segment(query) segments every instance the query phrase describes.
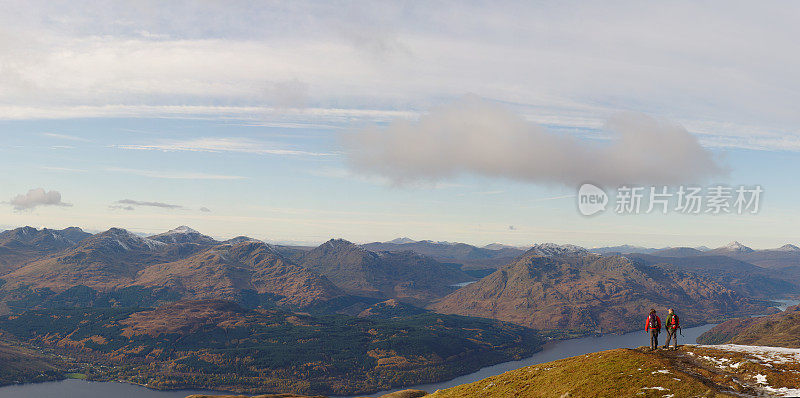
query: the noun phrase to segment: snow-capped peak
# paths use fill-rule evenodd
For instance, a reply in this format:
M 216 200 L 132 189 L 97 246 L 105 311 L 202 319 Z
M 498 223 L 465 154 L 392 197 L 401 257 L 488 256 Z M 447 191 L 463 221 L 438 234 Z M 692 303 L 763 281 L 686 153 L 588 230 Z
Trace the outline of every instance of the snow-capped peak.
M 121 228 L 112 228 L 98 236 L 105 236 L 107 240 L 121 248 L 123 250 L 128 251 L 136 249 L 137 250 L 156 250 L 161 248 L 166 245 L 164 243 L 140 236 Z
M 588 253 L 586 249 L 582 247 L 569 244 L 561 245 L 553 243 L 544 243 L 540 244 L 535 244 L 527 253 L 534 253 L 541 256 L 557 256 Z
M 183 225 L 168 231 L 164 234 L 199 234 L 199 232 L 187 226 Z
M 726 251 L 739 252 L 751 252 L 754 250 L 742 244 L 737 241 L 734 241 L 723 247 L 721 248 Z
M 399 244 L 413 243 L 417 241 L 414 241 L 414 240 L 407 237 L 401 237 L 389 241 L 386 243 Z
M 796 246 L 792 244 L 786 244 L 777 249 L 777 250 L 782 251 L 800 251 L 800 247 Z

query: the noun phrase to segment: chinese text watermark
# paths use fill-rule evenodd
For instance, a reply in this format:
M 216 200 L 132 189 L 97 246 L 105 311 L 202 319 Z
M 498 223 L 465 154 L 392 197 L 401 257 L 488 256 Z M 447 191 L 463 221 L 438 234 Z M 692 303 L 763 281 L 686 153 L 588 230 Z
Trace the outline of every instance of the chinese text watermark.
M 613 209 L 616 214 L 641 214 L 674 212 L 685 214 L 754 214 L 759 211 L 761 198 L 764 191 L 760 185 L 748 186 L 744 185 L 736 186 L 715 185 L 706 187 L 698 186 L 680 186 L 676 187 L 662 186 L 623 186 L 617 187 Z M 577 197 L 579 212 L 584 215 L 591 215 L 604 211 L 610 200 L 608 195 L 600 188 L 592 184 L 583 184 L 579 189 Z

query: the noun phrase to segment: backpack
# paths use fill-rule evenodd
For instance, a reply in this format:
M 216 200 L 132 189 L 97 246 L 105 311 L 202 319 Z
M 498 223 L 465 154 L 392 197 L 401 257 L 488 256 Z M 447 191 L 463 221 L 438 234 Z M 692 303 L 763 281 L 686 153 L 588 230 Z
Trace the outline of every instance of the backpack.
M 658 319 L 656 315 L 653 314 L 649 316 L 649 325 L 651 329 L 658 329 L 659 327 L 657 319 Z
M 680 327 L 678 315 L 673 314 L 671 320 L 671 325 L 670 325 L 672 329 L 676 329 Z

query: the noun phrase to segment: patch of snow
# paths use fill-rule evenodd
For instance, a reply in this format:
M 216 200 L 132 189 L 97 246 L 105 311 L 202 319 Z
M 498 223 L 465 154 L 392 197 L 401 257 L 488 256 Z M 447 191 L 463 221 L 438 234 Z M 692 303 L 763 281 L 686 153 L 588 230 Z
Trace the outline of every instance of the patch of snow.
M 762 384 L 767 384 L 767 380 L 766 375 L 758 374 L 755 376 L 757 383 Z
M 583 254 L 588 252 L 585 248 L 569 244 L 561 245 L 550 243 L 534 244 L 531 249 L 529 249 L 528 253 L 534 253 L 543 256 L 559 256 L 573 254 Z
M 780 364 L 796 362 L 800 362 L 800 349 L 796 349 L 780 347 L 755 346 L 728 344 L 721 345 L 715 345 L 705 346 L 708 347 L 728 351 L 740 352 L 750 354 L 767 363 Z
M 654 387 L 644 387 L 641 389 L 648 390 L 654 390 L 665 391 L 669 391 L 669 389 L 660 386 L 656 386 Z
M 199 234 L 199 232 L 187 226 L 180 226 L 176 228 L 168 231 L 164 234 Z
M 666 369 L 661 369 L 663 370 L 659 370 L 651 372 L 651 374 L 661 373 L 662 374 L 669 374 L 670 372 L 670 371 Z

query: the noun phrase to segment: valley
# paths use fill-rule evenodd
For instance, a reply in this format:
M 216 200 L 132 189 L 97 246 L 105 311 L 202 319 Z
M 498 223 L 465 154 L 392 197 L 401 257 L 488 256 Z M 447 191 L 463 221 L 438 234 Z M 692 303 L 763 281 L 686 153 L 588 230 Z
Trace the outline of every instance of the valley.
M 799 287 L 785 278 L 777 278 L 768 269 L 716 252 L 668 257 L 658 252 L 598 255 L 574 245 L 535 244 L 526 250 L 502 245 L 481 248 L 463 244 L 410 240 L 360 245 L 334 238 L 316 247 L 273 245 L 243 236 L 221 241 L 184 226 L 146 237 L 118 228 L 91 235 L 76 228 L 61 230 L 22 228 L 0 233 L 0 245 L 9 255 L 0 255 L 5 270 L 0 275 L 0 331 L 10 344 L 30 350 L 48 350 L 36 363 L 50 367 L 50 379 L 61 379 L 69 368 L 97 381 L 121 380 L 158 389 L 193 388 L 255 393 L 264 391 L 333 395 L 349 395 L 441 382 L 499 363 L 512 363 L 537 353 L 549 340 L 640 330 L 642 316 L 651 307 L 663 312 L 670 307 L 678 308 L 685 327 L 726 321 L 731 318 L 777 312 L 771 299 L 796 293 Z

